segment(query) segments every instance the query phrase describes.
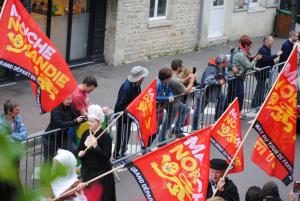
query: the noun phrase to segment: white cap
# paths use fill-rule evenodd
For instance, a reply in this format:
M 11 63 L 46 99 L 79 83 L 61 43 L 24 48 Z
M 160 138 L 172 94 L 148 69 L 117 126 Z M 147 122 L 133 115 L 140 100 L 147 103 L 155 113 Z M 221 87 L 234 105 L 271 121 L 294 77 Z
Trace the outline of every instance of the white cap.
M 90 118 L 96 119 L 97 120 L 101 123 L 103 123 L 105 116 L 100 105 L 97 105 L 93 104 L 89 106 L 88 109 L 87 117 Z
M 55 196 L 56 197 L 62 194 L 63 193 L 73 185 L 78 179 L 78 177 L 76 173 L 76 169 L 77 161 L 74 155 L 69 151 L 61 149 L 60 148 L 57 152 L 57 155 L 53 158 L 53 162 L 57 162 L 64 166 L 68 168 L 68 171 L 67 176 L 63 177 L 61 177 L 52 182 L 51 185 L 53 193 Z

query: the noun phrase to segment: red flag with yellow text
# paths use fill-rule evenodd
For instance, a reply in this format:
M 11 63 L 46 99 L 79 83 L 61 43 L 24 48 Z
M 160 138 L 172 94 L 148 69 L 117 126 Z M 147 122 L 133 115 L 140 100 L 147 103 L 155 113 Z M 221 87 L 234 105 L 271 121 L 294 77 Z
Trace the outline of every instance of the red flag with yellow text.
M 149 146 L 149 142 L 151 138 L 152 137 L 156 134 L 157 128 L 156 107 L 156 80 L 153 80 L 143 91 L 140 95 L 135 98 L 127 107 L 126 109 L 127 115 L 133 119 L 136 123 L 138 127 L 138 131 L 142 142 L 142 146 L 145 148 Z
M 7 0 L 2 9 L 2 14 L 0 22 L 0 66 L 2 67 L 20 74 L 30 79 L 33 92 L 42 113 L 50 111 L 58 105 L 73 92 L 77 85 L 76 81 L 64 59 L 57 49 L 38 26 L 19 0 Z
M 214 146 L 224 155 L 228 163 L 229 164 L 234 156 L 242 141 L 242 137 L 240 123 L 240 112 L 239 108 L 238 99 L 236 98 L 223 114 L 217 122 L 212 129 L 211 134 L 211 141 Z M 240 172 L 244 170 L 244 158 L 243 149 L 241 149 L 235 159 L 233 164 L 233 168 L 230 171 L 230 173 L 235 173 Z
M 252 160 L 269 175 L 279 178 L 284 183 L 287 185 L 293 181 L 294 161 L 295 153 L 296 131 L 296 113 L 297 79 L 297 71 L 298 67 L 297 56 L 298 54 L 297 49 L 295 47 L 280 74 L 277 80 L 265 101 L 258 115 L 253 127 L 257 131 L 259 135 L 254 147 L 252 155 Z
M 162 200 L 175 201 L 204 201 L 206 198 L 209 174 L 210 146 L 210 131 L 211 127 L 207 127 L 207 128 L 197 131 L 185 137 L 175 141 L 143 156 L 132 161 L 127 167 L 129 171 L 133 174 L 148 201 Z

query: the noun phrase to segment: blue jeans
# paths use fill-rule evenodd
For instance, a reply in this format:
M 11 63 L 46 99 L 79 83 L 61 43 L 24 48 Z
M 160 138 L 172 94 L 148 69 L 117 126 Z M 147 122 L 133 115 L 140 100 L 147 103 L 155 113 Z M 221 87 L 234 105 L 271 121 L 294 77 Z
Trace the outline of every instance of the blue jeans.
M 239 107 L 240 111 L 241 111 L 243 107 L 244 95 L 244 79 L 240 77 L 238 77 L 236 78 L 228 81 L 228 85 L 227 100 L 227 107 L 237 96 L 238 98 Z
M 178 118 L 176 122 L 175 127 L 174 129 L 178 131 L 182 127 L 183 127 L 187 116 L 190 111 L 190 108 L 185 104 L 181 102 L 177 102 L 179 103 L 170 104 L 168 108 L 167 109 L 166 113 L 165 113 L 162 121 L 161 128 L 158 133 L 158 138 L 159 142 L 165 141 L 166 139 L 166 134 L 169 130 L 176 117 L 178 112 L 179 112 Z

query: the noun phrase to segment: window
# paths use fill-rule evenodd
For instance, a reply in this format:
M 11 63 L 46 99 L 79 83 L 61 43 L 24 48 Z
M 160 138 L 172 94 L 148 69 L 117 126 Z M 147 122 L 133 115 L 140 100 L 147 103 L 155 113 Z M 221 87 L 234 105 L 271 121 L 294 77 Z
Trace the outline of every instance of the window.
M 261 11 L 265 10 L 266 7 L 274 7 L 278 6 L 280 0 L 234 0 L 234 11 L 254 10 Z
M 150 6 L 149 17 L 151 20 L 154 19 L 166 19 L 167 17 L 167 8 L 168 0 L 151 0 L 150 2 Z
M 268 0 L 267 3 L 267 7 L 278 7 L 280 2 L 280 0 Z
M 249 1 L 247 0 L 235 0 L 234 3 L 234 11 L 246 10 L 248 9 L 248 5 Z

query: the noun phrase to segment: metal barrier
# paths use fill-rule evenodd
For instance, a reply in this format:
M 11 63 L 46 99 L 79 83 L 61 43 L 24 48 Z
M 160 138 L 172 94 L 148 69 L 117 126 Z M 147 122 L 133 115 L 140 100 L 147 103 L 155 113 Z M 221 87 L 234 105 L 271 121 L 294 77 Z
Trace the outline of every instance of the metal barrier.
M 246 114 L 259 108 L 278 75 L 278 69 L 282 67 L 283 63 L 275 65 L 272 69 L 268 66 L 258 71 L 250 71 L 242 77 L 233 77 L 221 87 L 209 86 L 202 89 L 197 89 L 189 94 L 175 96 L 173 102 L 157 102 L 157 116 L 158 128 L 156 133 L 149 138 L 149 149 L 142 149 L 137 127 L 133 121 L 124 112 L 120 117 L 112 126 L 108 131 L 113 139 L 112 163 L 116 165 L 128 158 L 135 157 L 140 154 L 144 154 L 154 148 L 164 145 L 177 138 L 182 136 L 182 133 L 189 133 L 212 124 L 218 119 L 229 104 L 236 97 L 240 97 L 241 113 Z M 32 135 L 24 142 L 27 148 L 26 154 L 21 160 L 20 173 L 21 179 L 24 184 L 34 189 L 39 187 L 38 178 L 38 168 L 44 162 L 52 159 L 56 152 L 57 148 L 63 148 L 69 150 L 74 153 L 76 152 L 76 146 L 73 139 L 69 138 L 67 134 L 68 128 L 64 129 L 58 129 L 40 134 Z M 113 121 L 121 113 L 115 113 L 110 116 L 109 123 Z

